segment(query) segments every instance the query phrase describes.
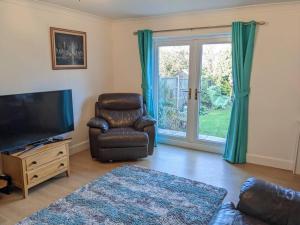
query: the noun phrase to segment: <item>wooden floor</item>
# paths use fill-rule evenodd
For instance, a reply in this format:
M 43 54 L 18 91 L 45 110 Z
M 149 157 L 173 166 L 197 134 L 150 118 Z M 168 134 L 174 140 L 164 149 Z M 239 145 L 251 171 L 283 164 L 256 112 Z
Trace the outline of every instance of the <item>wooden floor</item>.
M 237 166 L 226 163 L 220 155 L 190 150 L 164 145 L 159 145 L 156 150 L 154 155 L 145 159 L 128 164 L 135 164 L 165 172 L 179 176 L 197 180 L 209 184 L 225 188 L 229 191 L 225 201 L 230 201 L 237 202 L 239 192 L 239 188 L 243 181 L 249 177 L 254 176 L 280 184 L 300 191 L 300 176 L 294 176 L 291 172 L 283 170 L 260 166 L 250 164 Z M 22 199 L 21 191 L 16 191 L 12 194 L 8 196 L 0 195 L 0 223 L 5 225 L 14 224 L 23 218 L 30 215 L 36 211 L 45 207 L 54 201 L 69 194 L 83 185 L 113 169 L 123 164 L 121 163 L 113 163 L 103 164 L 92 160 L 88 151 L 84 151 L 71 156 L 71 176 L 68 178 L 63 176 L 59 176 L 51 180 L 32 189 L 29 193 L 29 197 L 26 200 Z

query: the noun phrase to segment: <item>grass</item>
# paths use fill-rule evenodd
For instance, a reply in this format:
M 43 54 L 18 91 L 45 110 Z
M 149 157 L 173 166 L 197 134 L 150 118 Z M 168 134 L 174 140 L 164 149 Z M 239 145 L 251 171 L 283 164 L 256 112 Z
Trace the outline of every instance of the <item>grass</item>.
M 228 129 L 231 111 L 231 107 L 227 109 L 219 110 L 215 110 L 208 113 L 209 114 L 199 116 L 199 130 L 201 135 L 215 136 L 216 137 L 226 138 L 227 133 Z

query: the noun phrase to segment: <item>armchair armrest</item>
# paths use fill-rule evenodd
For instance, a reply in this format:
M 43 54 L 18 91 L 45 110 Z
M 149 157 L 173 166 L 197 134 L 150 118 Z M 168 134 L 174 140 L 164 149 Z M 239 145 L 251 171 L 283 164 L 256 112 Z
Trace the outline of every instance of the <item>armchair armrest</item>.
M 88 127 L 92 128 L 96 128 L 101 129 L 101 130 L 103 133 L 107 132 L 109 128 L 109 124 L 104 119 L 96 117 L 95 117 L 91 119 L 90 120 L 87 124 Z
M 139 130 L 143 130 L 144 128 L 148 126 L 152 126 L 156 124 L 156 119 L 155 121 L 152 117 L 148 116 L 144 116 L 142 117 L 135 122 L 134 125 L 135 129 Z

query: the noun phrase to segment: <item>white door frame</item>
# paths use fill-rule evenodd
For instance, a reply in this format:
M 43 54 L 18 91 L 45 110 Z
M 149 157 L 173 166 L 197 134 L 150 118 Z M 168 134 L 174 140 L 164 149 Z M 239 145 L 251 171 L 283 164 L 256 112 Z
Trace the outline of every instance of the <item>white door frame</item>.
M 158 93 L 159 67 L 158 63 L 159 55 L 158 48 L 162 46 L 172 46 L 189 45 L 190 47 L 189 85 L 188 85 L 192 90 L 192 96 L 188 103 L 187 124 L 186 137 L 169 136 L 162 134 L 158 134 L 158 142 L 173 145 L 205 151 L 223 154 L 224 150 L 225 142 L 223 141 L 218 142 L 207 139 L 198 139 L 198 133 L 199 121 L 197 116 L 199 113 L 199 100 L 195 101 L 195 89 L 199 89 L 200 85 L 200 77 L 202 62 L 202 44 L 231 43 L 231 33 L 225 33 L 223 34 L 206 35 L 183 37 L 154 37 L 154 100 L 155 114 L 158 110 Z

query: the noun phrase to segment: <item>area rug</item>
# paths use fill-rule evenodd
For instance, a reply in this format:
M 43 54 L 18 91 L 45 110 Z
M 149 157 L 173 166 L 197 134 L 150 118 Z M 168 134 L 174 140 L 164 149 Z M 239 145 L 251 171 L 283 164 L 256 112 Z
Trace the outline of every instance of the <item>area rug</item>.
M 37 212 L 17 224 L 22 225 L 30 225 L 34 224 L 43 225 L 77 225 L 86 224 L 125 225 L 129 224 L 136 225 L 175 225 L 188 224 L 207 225 L 218 208 L 227 193 L 225 189 L 216 187 L 195 181 L 148 169 L 135 166 L 124 166 L 114 170 L 84 186 L 66 197 L 59 200 L 48 207 Z

